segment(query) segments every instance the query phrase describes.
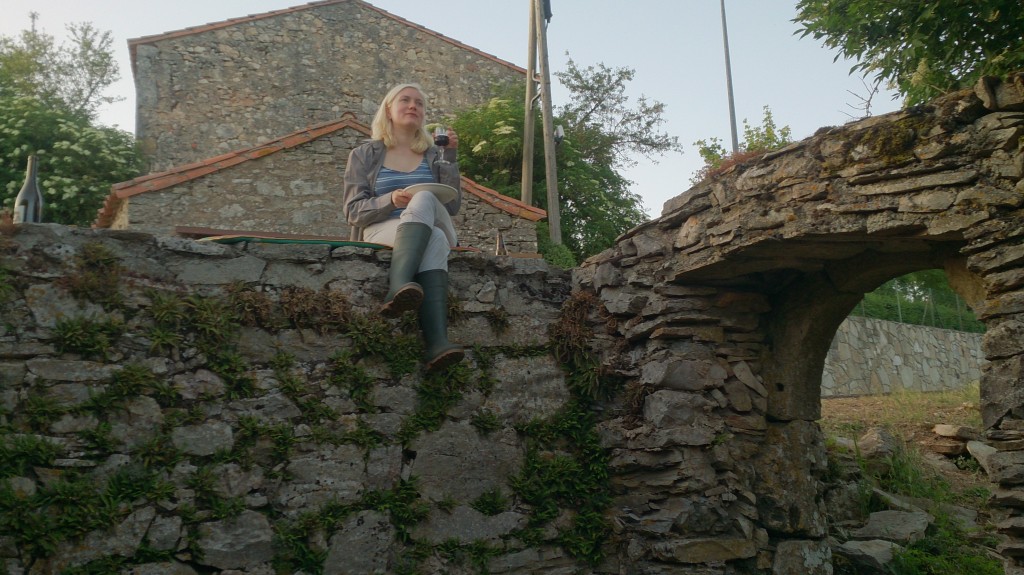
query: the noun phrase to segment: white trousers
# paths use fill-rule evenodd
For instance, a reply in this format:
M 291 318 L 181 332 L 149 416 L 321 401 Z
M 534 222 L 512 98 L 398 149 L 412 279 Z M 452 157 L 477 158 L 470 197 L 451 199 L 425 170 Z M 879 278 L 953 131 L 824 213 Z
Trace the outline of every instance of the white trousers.
M 393 218 L 367 226 L 363 233 L 364 241 L 394 246 L 396 230 L 401 223 L 425 223 L 433 229 L 417 272 L 441 269 L 448 271 L 448 256 L 452 247 L 457 246 L 457 235 L 449 213 L 433 193 L 421 192 L 414 195 L 406 208 L 398 218 Z

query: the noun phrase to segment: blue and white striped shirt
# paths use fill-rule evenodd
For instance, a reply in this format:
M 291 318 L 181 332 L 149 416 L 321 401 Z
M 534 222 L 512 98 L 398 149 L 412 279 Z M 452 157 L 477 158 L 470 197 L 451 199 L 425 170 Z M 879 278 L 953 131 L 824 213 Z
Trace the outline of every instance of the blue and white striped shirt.
M 378 197 L 396 190 L 403 189 L 415 184 L 424 183 L 434 183 L 434 178 L 425 156 L 422 161 L 416 169 L 410 172 L 403 172 L 384 167 L 380 169 L 376 181 L 374 193 Z M 391 217 L 398 217 L 405 208 L 398 208 L 392 212 Z

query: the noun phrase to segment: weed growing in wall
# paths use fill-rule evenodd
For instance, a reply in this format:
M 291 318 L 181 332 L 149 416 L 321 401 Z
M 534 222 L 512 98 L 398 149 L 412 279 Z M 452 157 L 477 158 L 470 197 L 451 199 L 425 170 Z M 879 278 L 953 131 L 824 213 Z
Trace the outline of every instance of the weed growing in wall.
M 131 509 L 131 504 L 141 498 L 153 501 L 166 498 L 173 492 L 173 486 L 161 479 L 157 473 L 137 467 L 129 467 L 118 470 L 104 483 L 69 471 L 30 494 L 16 493 L 8 481 L 0 482 L 0 530 L 11 537 L 17 545 L 34 558 L 47 557 L 55 551 L 59 542 L 80 536 L 95 530 L 108 528 L 122 521 Z
M 54 461 L 62 452 L 62 447 L 52 441 L 34 435 L 18 434 L 11 434 L 4 437 L 0 444 L 0 480 L 24 474 L 29 467 L 38 466 L 46 467 L 52 465 Z
M 303 329 L 313 329 L 322 334 L 332 331 L 342 331 L 350 321 L 349 303 L 343 293 L 326 290 L 315 292 L 306 288 L 292 287 L 282 290 L 279 300 L 280 307 L 289 324 L 296 328 Z
M 4 305 L 13 299 L 15 293 L 15 289 L 13 283 L 13 278 L 7 269 L 0 267 L 0 305 Z
M 510 501 L 499 488 L 496 488 L 485 492 L 471 503 L 471 507 L 484 515 L 491 516 L 497 515 L 508 510 Z
M 108 351 L 124 332 L 124 324 L 120 320 L 108 318 L 101 320 L 80 317 L 57 321 L 55 328 L 55 345 L 61 353 L 77 353 L 86 359 L 106 359 Z
M 472 416 L 471 423 L 478 431 L 482 435 L 486 436 L 495 431 L 501 429 L 502 423 L 495 413 L 487 409 L 483 409 Z
M 407 329 L 395 332 L 389 323 L 376 315 L 352 314 L 342 332 L 352 341 L 354 351 L 353 358 L 371 356 L 382 357 L 393 377 L 400 377 L 414 372 L 418 366 L 423 350 L 419 337 Z
M 602 546 L 612 530 L 604 514 L 611 501 L 607 455 L 601 447 L 591 407 L 595 400 L 609 396 L 619 387 L 617 382 L 604 375 L 588 346 L 593 335 L 586 323 L 588 314 L 597 308 L 593 295 L 587 292 L 577 292 L 564 304 L 560 318 L 550 329 L 553 351 L 568 375 L 567 381 L 574 399 L 555 415 L 544 420 L 534 420 L 518 430 L 527 439 L 527 452 L 524 464 L 519 473 L 510 480 L 515 494 L 532 508 L 528 528 L 519 535 L 526 542 L 537 542 L 542 528 L 568 509 L 573 512 L 571 526 L 560 531 L 559 544 L 571 555 L 593 565 L 604 558 Z
M 358 502 L 347 504 L 336 501 L 328 502 L 317 511 L 306 513 L 290 521 L 279 521 L 275 526 L 276 543 L 280 550 L 274 558 L 274 566 L 280 572 L 303 572 L 315 575 L 322 573 L 327 551 L 314 548 L 311 542 L 318 537 L 328 537 L 341 528 L 344 521 L 352 515 L 361 511 L 374 510 L 388 515 L 391 523 L 395 528 L 398 540 L 410 544 L 410 529 L 425 518 L 429 511 L 429 504 L 419 496 L 414 477 L 401 481 L 392 489 L 365 492 Z M 406 557 L 405 565 L 419 563 Z
M 526 459 L 521 471 L 510 480 L 515 494 L 532 507 L 529 528 L 540 528 L 556 518 L 566 509 L 574 511 L 573 524 L 559 534 L 559 543 L 573 556 L 593 564 L 603 559 L 602 544 L 610 533 L 610 527 L 603 514 L 611 501 L 607 455 L 601 447 L 593 415 L 584 404 L 573 402 L 549 420 L 534 420 L 520 430 L 528 439 Z
M 418 404 L 415 413 L 403 420 L 398 436 L 401 443 L 406 444 L 422 432 L 436 431 L 441 427 L 449 411 L 462 399 L 464 391 L 468 389 L 473 382 L 473 372 L 464 362 L 454 365 L 446 370 L 425 375 L 416 389 L 418 400 Z
M 351 350 L 339 350 L 330 358 L 329 365 L 330 372 L 329 383 L 348 392 L 349 396 L 362 413 L 376 413 L 376 407 L 372 402 L 372 393 L 375 382 L 356 361 Z
M 123 304 L 123 297 L 120 292 L 123 269 L 117 256 L 107 247 L 100 243 L 93 242 L 84 244 L 75 259 L 76 268 L 72 274 L 63 277 L 58 283 L 66 289 L 78 300 L 89 301 L 99 304 L 107 311 L 119 309 Z
M 245 510 L 244 499 L 240 497 L 230 498 L 221 497 L 216 489 L 217 477 L 211 465 L 204 465 L 196 470 L 187 480 L 186 485 L 195 491 L 195 504 L 198 509 L 205 509 L 210 511 L 210 517 L 218 520 L 237 516 Z
M 302 377 L 296 372 L 295 357 L 285 352 L 280 352 L 273 357 L 270 364 L 273 369 L 280 390 L 287 397 L 299 408 L 303 415 L 303 421 L 311 425 L 336 420 L 338 416 L 336 412 L 321 400 L 310 394 Z
M 573 394 L 583 400 L 594 400 L 607 398 L 617 390 L 617 381 L 605 374 L 600 364 L 589 347 L 593 334 L 587 323 L 588 315 L 595 310 L 602 309 L 594 294 L 589 292 L 577 291 L 564 303 L 559 320 L 550 326 L 549 333 L 556 359 L 562 364 L 568 376 L 568 384 Z
M 468 564 L 474 568 L 479 573 L 486 574 L 489 560 L 494 557 L 500 555 L 501 549 L 492 546 L 485 541 L 479 540 L 466 544 L 461 544 L 456 538 L 442 542 L 431 550 L 450 564 L 461 566 Z

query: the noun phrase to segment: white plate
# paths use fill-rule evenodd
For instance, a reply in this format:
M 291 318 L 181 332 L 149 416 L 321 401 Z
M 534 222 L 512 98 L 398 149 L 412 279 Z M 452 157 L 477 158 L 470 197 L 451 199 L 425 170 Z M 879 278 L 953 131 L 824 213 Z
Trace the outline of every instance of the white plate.
M 415 184 L 406 188 L 405 191 L 411 194 L 415 194 L 422 191 L 431 191 L 443 203 L 447 203 L 453 201 L 457 195 L 457 191 L 452 187 L 444 184 L 434 183 L 423 183 L 419 184 Z

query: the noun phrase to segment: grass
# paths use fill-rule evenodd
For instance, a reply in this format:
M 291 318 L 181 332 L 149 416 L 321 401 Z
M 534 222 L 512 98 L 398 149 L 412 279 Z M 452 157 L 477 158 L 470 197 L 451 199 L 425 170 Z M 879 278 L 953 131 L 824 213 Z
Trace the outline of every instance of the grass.
M 850 397 L 823 398 L 820 425 L 827 436 L 840 436 L 856 439 L 870 427 L 884 427 L 906 440 L 912 440 L 924 434 L 930 435 L 935 424 L 963 425 L 981 431 L 979 383 L 975 382 L 960 389 L 940 392 L 918 392 L 902 390 L 890 394 Z
M 965 575 L 995 575 L 1002 572 L 1001 564 L 990 551 L 996 543 L 988 540 L 984 545 L 971 543 L 978 531 L 985 531 L 986 505 L 989 481 L 976 467 L 959 465 L 956 471 L 941 472 L 926 463 L 918 441 L 933 435 L 932 428 L 937 424 L 961 425 L 981 432 L 979 385 L 975 383 L 958 390 L 928 393 L 903 391 L 887 395 L 838 398 L 823 398 L 820 424 L 827 438 L 844 437 L 856 440 L 870 427 L 883 427 L 904 440 L 904 446 L 889 457 L 884 471 L 871 473 L 862 461 L 863 482 L 891 493 L 930 500 L 936 504 L 928 511 L 938 518 L 929 528 L 924 538 L 896 554 L 888 571 L 894 575 L 942 575 L 950 573 Z M 947 503 L 979 510 L 979 528 L 968 528 L 945 517 L 940 505 Z M 854 575 L 860 571 L 840 558 L 835 564 L 837 575 Z M 868 507 L 878 511 L 882 506 L 873 500 Z

